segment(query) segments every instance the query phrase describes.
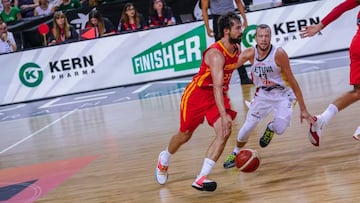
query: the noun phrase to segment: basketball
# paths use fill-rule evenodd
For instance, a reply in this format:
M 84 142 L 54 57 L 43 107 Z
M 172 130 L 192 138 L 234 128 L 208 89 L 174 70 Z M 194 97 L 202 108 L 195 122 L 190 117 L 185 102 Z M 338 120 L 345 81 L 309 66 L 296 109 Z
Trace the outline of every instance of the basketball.
M 260 158 L 259 154 L 256 150 L 252 149 L 242 149 L 237 155 L 235 159 L 235 163 L 237 168 L 239 168 L 239 170 L 243 172 L 248 173 L 256 171 L 260 164 Z

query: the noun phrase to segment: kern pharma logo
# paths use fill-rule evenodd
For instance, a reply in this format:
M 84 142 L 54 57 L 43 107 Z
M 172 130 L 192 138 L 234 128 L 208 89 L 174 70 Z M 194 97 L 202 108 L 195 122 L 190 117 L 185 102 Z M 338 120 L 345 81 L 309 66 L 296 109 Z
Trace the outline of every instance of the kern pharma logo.
M 140 74 L 174 68 L 174 71 L 183 71 L 188 69 L 197 68 L 199 67 L 201 61 L 202 53 L 206 48 L 206 38 L 204 24 L 164 44 L 161 42 L 148 49 L 141 53 L 136 56 L 132 57 L 132 61 L 133 69 L 135 74 Z
M 25 86 L 30 87 L 35 87 L 39 85 L 42 82 L 43 78 L 43 71 L 42 71 L 40 66 L 34 63 L 26 63 L 20 68 L 19 73 L 19 78 L 20 80 Z
M 243 33 L 242 38 L 243 45 L 247 48 L 251 47 L 255 45 L 255 36 L 257 25 L 251 25 L 249 26 L 245 29 Z

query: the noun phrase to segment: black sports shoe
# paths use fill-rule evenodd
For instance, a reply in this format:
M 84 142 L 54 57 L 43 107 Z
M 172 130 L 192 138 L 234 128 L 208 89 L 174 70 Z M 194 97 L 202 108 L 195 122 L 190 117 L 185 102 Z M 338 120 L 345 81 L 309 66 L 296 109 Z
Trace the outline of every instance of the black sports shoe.
M 259 141 L 259 145 L 264 148 L 265 146 L 266 148 L 271 141 L 275 133 L 273 132 L 275 131 L 270 130 L 269 127 L 268 127 L 271 122 L 270 121 L 267 125 L 266 129 L 263 135 L 260 139 Z
M 202 176 L 200 177 L 198 176 L 192 184 L 192 187 L 198 190 L 203 191 L 215 191 L 217 187 L 217 183 L 215 181 L 206 179 L 206 176 Z

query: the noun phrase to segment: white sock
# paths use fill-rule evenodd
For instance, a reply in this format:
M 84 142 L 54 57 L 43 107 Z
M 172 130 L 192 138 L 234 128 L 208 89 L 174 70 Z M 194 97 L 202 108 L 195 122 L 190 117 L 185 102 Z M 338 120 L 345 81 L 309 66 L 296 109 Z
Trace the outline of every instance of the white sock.
M 211 171 L 215 164 L 215 161 L 212 160 L 208 158 L 205 158 L 203 164 L 201 171 L 199 175 L 199 177 L 206 176 L 209 174 L 210 174 Z
M 236 146 L 235 147 L 233 151 L 233 153 L 237 154 L 236 155 L 240 152 L 241 148 Z
M 326 125 L 327 124 L 328 124 L 329 121 L 335 116 L 338 111 L 338 109 L 334 104 L 330 104 L 327 108 L 321 115 L 322 118 Z
M 166 153 L 162 153 L 162 156 L 160 158 L 161 164 L 165 165 L 166 166 L 170 165 L 169 164 L 170 159 L 171 155 L 168 150 L 167 148 L 164 152 Z
M 271 121 L 273 122 L 268 123 L 267 127 L 272 131 L 274 131 L 273 127 L 273 123 L 275 122 Z

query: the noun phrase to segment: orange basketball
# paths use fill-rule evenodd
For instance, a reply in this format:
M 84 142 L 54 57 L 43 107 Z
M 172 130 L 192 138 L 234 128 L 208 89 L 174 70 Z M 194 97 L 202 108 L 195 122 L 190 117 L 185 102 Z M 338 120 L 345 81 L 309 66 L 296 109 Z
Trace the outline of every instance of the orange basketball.
M 260 158 L 259 154 L 256 150 L 252 149 L 242 149 L 237 155 L 235 159 L 235 162 L 237 169 L 238 167 L 240 171 L 248 173 L 253 172 L 259 167 L 260 163 Z

